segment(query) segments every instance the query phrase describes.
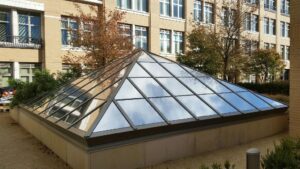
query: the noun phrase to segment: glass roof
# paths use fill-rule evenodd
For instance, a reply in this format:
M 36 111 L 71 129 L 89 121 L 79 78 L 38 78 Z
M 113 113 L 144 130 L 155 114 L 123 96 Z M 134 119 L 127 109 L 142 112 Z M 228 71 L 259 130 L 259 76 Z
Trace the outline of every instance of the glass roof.
M 85 75 L 64 86 L 59 90 L 39 98 L 38 101 L 24 105 L 31 111 L 67 130 L 78 131 L 85 133 L 85 138 L 100 136 L 166 126 L 173 124 L 180 124 L 204 120 L 214 118 L 221 118 L 246 114 L 282 108 L 287 108 L 287 106 L 281 103 L 238 86 L 215 78 L 182 65 L 170 60 L 142 51 L 138 51 L 126 57 L 117 60 L 98 70 Z

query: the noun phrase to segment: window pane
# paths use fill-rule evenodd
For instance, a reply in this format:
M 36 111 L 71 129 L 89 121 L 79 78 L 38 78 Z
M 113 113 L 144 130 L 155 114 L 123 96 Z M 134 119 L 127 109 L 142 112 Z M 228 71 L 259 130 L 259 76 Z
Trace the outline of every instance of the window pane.
M 141 95 L 128 80 L 126 80 L 118 92 L 118 93 L 115 98 L 116 99 L 124 99 L 139 98 L 144 98 Z
M 138 64 L 136 64 L 131 71 L 129 75 L 129 77 L 150 77 L 150 75 L 143 70 L 145 69 L 141 68 Z
M 230 114 L 234 113 L 234 114 L 238 113 L 238 111 L 222 99 L 218 96 L 214 94 L 209 94 L 207 95 L 200 95 L 201 98 L 205 100 L 208 104 L 216 110 L 223 115 Z
M 154 104 L 164 115 L 168 120 L 168 121 L 172 121 L 186 119 L 192 118 L 192 116 L 182 107 L 177 103 L 175 99 L 171 98 L 154 98 L 149 100 L 154 103 Z
M 279 102 L 278 102 L 266 97 L 261 95 L 257 95 L 257 96 L 265 101 L 275 107 L 285 107 L 287 106 L 283 104 Z
M 199 78 L 201 81 L 202 82 L 208 86 L 213 90 L 218 93 L 230 92 L 230 91 L 214 79 L 211 77 L 205 76 L 207 77 L 201 77 Z
M 142 66 L 146 68 L 145 69 L 149 71 L 154 77 L 172 77 L 167 71 L 162 68 L 159 64 L 155 63 L 141 63 Z
M 110 130 L 123 128 L 130 127 L 130 126 L 126 120 L 115 105 L 113 104 L 115 103 L 111 103 L 111 104 L 100 121 L 97 125 L 93 132 L 105 131 Z
M 197 94 L 206 94 L 213 93 L 213 92 L 200 82 L 198 79 L 194 78 L 179 78 L 180 82 L 181 81 Z
M 197 117 L 203 117 L 208 116 L 217 115 L 215 111 L 210 108 L 207 104 L 203 102 L 198 98 L 195 96 L 181 96 L 177 98 Z
M 235 92 L 248 91 L 246 89 L 239 87 L 236 85 L 226 82 L 225 82 L 221 80 L 218 81 L 220 82 L 224 85 L 230 89 Z
M 235 94 L 231 93 L 227 93 L 225 94 L 220 94 L 224 99 L 233 105 L 239 110 L 243 112 L 252 112 L 256 110 L 255 108 Z
M 163 66 L 168 70 L 176 77 L 192 77 L 191 75 L 182 68 L 179 65 L 175 64 L 162 63 Z
M 200 72 L 187 67 L 183 66 L 185 69 L 195 76 L 198 77 L 207 76 L 205 74 Z
M 192 95 L 192 93 L 178 81 L 174 78 L 158 78 L 159 82 L 161 82 L 163 86 L 169 90 L 173 95 Z
M 272 106 L 270 106 L 266 103 L 257 97 L 253 94 L 249 92 L 241 92 L 236 94 L 240 95 L 243 98 L 249 102 L 253 105 L 260 109 L 261 110 L 273 109 L 270 107 Z
M 140 100 L 134 100 L 118 101 L 118 102 L 124 111 L 129 117 L 133 122 L 136 126 L 150 124 L 165 122 L 163 120 L 158 114 L 150 105 L 147 101 L 143 99 L 138 99 Z
M 139 57 L 138 61 L 141 62 L 155 62 L 150 56 L 144 53 Z
M 150 78 L 132 78 L 132 80 L 144 94 L 148 97 L 156 97 L 169 96 L 169 95 L 154 79 Z

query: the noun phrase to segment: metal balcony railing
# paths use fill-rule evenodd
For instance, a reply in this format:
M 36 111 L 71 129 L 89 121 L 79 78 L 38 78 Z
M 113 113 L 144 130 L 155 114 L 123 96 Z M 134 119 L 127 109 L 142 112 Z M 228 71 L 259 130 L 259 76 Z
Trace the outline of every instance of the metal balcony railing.
M 16 36 L 0 36 L 0 47 L 13 48 L 25 48 L 40 49 L 42 46 L 42 40 L 40 39 L 30 37 Z

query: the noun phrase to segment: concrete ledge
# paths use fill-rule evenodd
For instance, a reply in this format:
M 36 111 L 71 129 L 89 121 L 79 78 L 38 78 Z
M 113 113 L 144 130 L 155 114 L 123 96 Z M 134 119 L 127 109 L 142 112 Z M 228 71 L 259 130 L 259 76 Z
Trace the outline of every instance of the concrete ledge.
M 10 113 L 12 118 L 48 147 L 55 152 L 58 156 L 75 169 L 132 169 L 140 167 L 144 167 L 160 163 L 166 161 L 191 156 L 210 151 L 235 145 L 247 143 L 254 140 L 274 135 L 283 131 L 287 130 L 288 124 L 288 114 L 280 114 L 268 115 L 246 121 L 236 122 L 231 124 L 229 123 L 198 131 L 196 130 L 185 133 L 172 135 L 168 135 L 153 139 L 129 143 L 131 142 L 105 148 L 101 147 L 88 147 L 80 146 L 69 140 L 52 127 L 36 117 L 26 110 L 19 108 L 14 108 Z

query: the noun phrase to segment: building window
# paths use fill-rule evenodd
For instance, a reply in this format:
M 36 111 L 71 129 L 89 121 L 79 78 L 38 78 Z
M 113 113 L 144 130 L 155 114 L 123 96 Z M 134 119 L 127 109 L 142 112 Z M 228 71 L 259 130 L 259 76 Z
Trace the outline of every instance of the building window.
M 236 11 L 231 9 L 225 8 L 223 6 L 222 11 L 222 17 L 221 15 L 223 22 L 223 24 L 227 27 L 232 25 L 234 21 L 234 20 L 233 16 L 234 18 L 236 14 Z
M 272 35 L 276 35 L 276 20 L 268 18 L 264 18 L 264 33 L 267 34 Z
M 182 54 L 184 49 L 184 41 L 183 32 L 179 32 L 175 31 L 173 37 L 175 52 L 175 54 Z
M 0 10 L 0 41 L 5 42 L 7 42 L 11 40 L 11 17 L 9 12 L 3 11 Z
M 289 9 L 290 11 L 290 0 L 281 0 L 281 13 L 287 15 L 291 14 L 290 13 Z
M 79 26 L 76 20 L 73 19 L 69 17 L 62 17 L 61 20 L 61 27 L 62 41 L 62 45 L 68 46 L 69 45 L 73 45 L 71 44 L 77 37 L 77 33 Z
M 117 0 L 117 7 L 121 9 L 133 10 L 143 12 L 148 12 L 148 0 Z
M 290 30 L 289 26 L 290 27 L 289 23 L 283 22 L 281 22 L 281 33 L 282 37 L 289 37 L 289 28 Z
M 258 0 L 245 0 L 246 3 L 251 4 L 258 4 Z
M 264 5 L 265 9 L 271 10 L 275 11 L 276 9 L 276 0 L 264 0 Z
M 170 0 L 160 0 L 160 14 L 163 16 L 171 16 L 171 15 L 170 4 L 171 6 Z
M 290 47 L 288 46 L 281 45 L 281 55 L 283 60 L 289 60 L 290 58 Z
M 119 30 L 120 30 L 122 35 L 125 37 L 132 37 L 132 30 L 131 25 L 127 24 L 119 24 L 118 27 L 119 25 Z
M 178 18 L 183 18 L 183 0 L 173 0 L 173 17 Z
M 264 43 L 264 49 L 270 49 L 270 44 L 268 43 Z
M 160 39 L 161 53 L 166 54 L 172 53 L 171 52 L 171 31 L 169 30 L 162 30 L 164 29 L 160 30 Z
M 143 50 L 148 50 L 148 31 L 146 27 L 136 26 L 135 27 L 135 47 L 145 49 Z
M 34 79 L 34 75 L 35 71 L 39 70 L 39 66 L 36 64 L 20 64 L 20 79 L 24 82 L 32 82 Z
M 40 16 L 35 15 L 27 14 L 20 13 L 18 16 L 19 26 L 19 42 L 22 43 L 38 43 L 40 42 L 41 34 L 41 21 Z
M 244 44 L 245 54 L 251 56 L 255 50 L 256 51 L 259 47 L 259 43 L 257 41 L 247 40 L 243 42 L 245 43 Z
M 117 0 L 117 7 L 121 9 L 132 9 L 132 0 Z
M 0 63 L 0 87 L 6 87 L 10 84 L 8 84 L 9 79 L 13 78 L 13 72 L 12 63 Z
M 258 32 L 259 28 L 259 24 L 258 17 L 259 19 L 258 15 L 255 15 L 250 13 L 246 13 L 245 18 L 245 30 L 253 32 Z
M 194 20 L 198 22 L 203 21 L 202 14 L 202 1 L 200 0 L 195 0 L 194 3 Z
M 205 23 L 214 23 L 213 14 L 213 4 L 209 3 L 206 3 L 205 1 L 204 9 L 204 13 Z

